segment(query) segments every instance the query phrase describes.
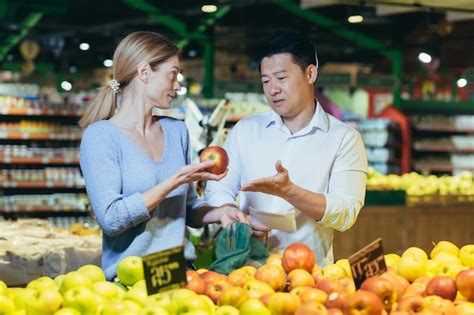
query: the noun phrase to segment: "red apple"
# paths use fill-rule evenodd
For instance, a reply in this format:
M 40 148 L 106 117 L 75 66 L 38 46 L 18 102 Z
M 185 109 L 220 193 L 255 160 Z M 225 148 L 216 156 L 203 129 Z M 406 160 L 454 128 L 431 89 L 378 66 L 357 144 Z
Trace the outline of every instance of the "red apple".
M 207 285 L 218 280 L 224 280 L 228 281 L 227 276 L 211 271 L 207 271 L 201 274 L 200 273 L 200 277 L 206 284 Z
M 328 315 L 343 315 L 343 313 L 341 309 L 335 308 L 328 308 L 327 311 L 328 311 Z
M 219 298 L 225 290 L 231 287 L 231 285 L 227 280 L 219 279 L 209 283 L 206 287 L 205 292 L 204 294 L 210 298 L 216 305 L 219 299 Z
M 310 273 L 305 270 L 301 269 L 296 269 L 291 271 L 288 275 L 288 279 L 290 290 L 297 287 L 302 286 L 314 287 L 315 283 L 313 278 Z
M 231 272 L 228 276 L 228 281 L 233 285 L 241 287 L 248 281 L 254 279 L 254 276 L 257 270 L 255 267 L 251 266 L 244 266 Z
M 333 292 L 328 295 L 326 300 L 324 304 L 329 309 L 334 308 L 343 310 L 345 308 L 345 304 L 347 303 L 348 298 L 350 295 L 344 292 Z
M 206 288 L 206 284 L 204 281 L 196 271 L 192 270 L 187 270 L 186 273 L 187 283 L 185 287 L 186 288 L 191 290 L 197 293 L 198 294 L 204 294 Z
M 392 309 L 392 305 L 396 302 L 396 293 L 392 284 L 390 281 L 379 276 L 375 276 L 365 280 L 361 285 L 361 289 L 364 290 L 370 291 L 376 294 L 381 300 L 384 306 L 384 308 L 388 313 Z
M 382 314 L 383 309 L 383 305 L 379 297 L 374 293 L 370 291 L 360 290 L 348 297 L 344 306 L 344 314 L 359 314 L 374 315 L 378 315 Z
M 301 243 L 293 243 L 286 248 L 283 254 L 282 262 L 284 270 L 288 273 L 293 270 L 298 269 L 303 269 L 311 273 L 316 261 L 316 257 L 312 250 L 305 244 Z
M 215 162 L 215 165 L 206 169 L 209 172 L 217 175 L 221 174 L 225 172 L 228 166 L 229 160 L 227 153 L 223 147 L 217 146 L 209 146 L 202 151 L 200 155 L 200 162 L 202 162 L 210 160 Z
M 441 276 L 436 276 L 429 281 L 426 287 L 426 295 L 436 295 L 442 297 L 443 299 L 447 299 L 452 301 L 456 298 L 457 290 L 455 281 L 448 276 L 440 275 Z
M 331 294 L 333 292 L 340 292 L 344 291 L 344 289 L 342 285 L 335 276 L 328 276 L 320 279 L 317 283 L 315 287 L 327 293 L 327 294 Z
M 458 274 L 456 278 L 456 282 L 457 288 L 462 295 L 463 296 L 470 302 L 474 302 L 474 267 L 469 269 L 462 271 Z
M 410 286 L 410 283 L 403 277 L 397 274 L 394 270 L 388 270 L 382 274 L 381 277 L 386 279 L 390 281 L 392 284 L 396 292 L 397 296 L 397 301 L 400 301 L 408 287 Z
M 242 303 L 243 303 L 250 298 L 246 290 L 240 287 L 235 286 L 231 286 L 227 288 L 220 294 L 217 305 L 218 304 L 219 306 L 228 305 L 235 306 L 233 307 L 239 308 Z

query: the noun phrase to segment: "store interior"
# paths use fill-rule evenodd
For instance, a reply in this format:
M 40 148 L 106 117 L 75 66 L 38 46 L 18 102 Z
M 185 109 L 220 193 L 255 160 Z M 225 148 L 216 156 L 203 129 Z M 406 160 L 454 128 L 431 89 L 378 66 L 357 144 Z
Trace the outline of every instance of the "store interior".
M 181 50 L 181 73 L 178 79 L 182 87 L 170 110 L 155 110 L 154 115 L 166 115 L 185 121 L 191 137 L 194 161 L 198 161 L 200 152 L 209 145 L 222 145 L 236 123 L 247 116 L 272 110 L 263 95 L 257 59 L 261 44 L 280 28 L 304 32 L 316 48 L 319 64 L 315 90 L 318 101 L 338 119 L 359 130 L 365 144 L 370 169 L 364 206 L 351 230 L 335 233 L 333 247 L 336 260 L 345 259 L 378 238 L 382 238 L 384 252 L 402 255 L 407 248 L 418 247 L 429 254 L 435 244 L 446 240 L 460 247 L 474 243 L 474 44 L 474 2 L 458 0 L 433 1 L 389 0 L 220 0 L 212 1 L 190 0 L 106 0 L 98 1 L 18 0 L 1 1 L 0 54 L 0 226 L 0 279 L 10 285 L 24 285 L 41 276 L 56 276 L 76 269 L 85 264 L 100 265 L 101 232 L 89 203 L 79 163 L 79 147 L 83 130 L 77 125 L 85 107 L 112 77 L 112 55 L 119 41 L 132 32 L 142 30 L 158 32 L 173 40 Z M 191 239 L 201 255 L 199 264 L 208 265 L 218 225 L 202 229 L 190 229 Z M 205 183 L 196 184 L 200 193 Z

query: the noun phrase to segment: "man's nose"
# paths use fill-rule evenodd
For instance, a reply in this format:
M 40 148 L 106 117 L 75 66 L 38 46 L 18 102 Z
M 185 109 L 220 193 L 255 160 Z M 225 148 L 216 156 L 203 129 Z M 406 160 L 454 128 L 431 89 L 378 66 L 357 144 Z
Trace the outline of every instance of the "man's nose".
M 281 90 L 278 84 L 272 84 L 270 90 L 271 95 L 278 94 Z

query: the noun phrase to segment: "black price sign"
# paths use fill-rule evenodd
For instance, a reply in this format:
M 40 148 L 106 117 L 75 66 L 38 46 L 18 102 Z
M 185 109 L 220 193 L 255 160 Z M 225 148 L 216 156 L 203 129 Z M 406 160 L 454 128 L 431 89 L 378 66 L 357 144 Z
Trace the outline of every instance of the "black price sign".
M 384 259 L 384 256 L 382 244 L 382 239 L 380 238 L 370 244 L 366 246 L 348 258 L 350 264 L 353 277 L 357 290 L 361 285 L 364 280 L 373 276 L 382 274 L 387 270 Z
M 148 293 L 150 295 L 172 289 L 178 288 L 185 284 L 186 284 L 186 264 L 184 256 L 184 249 L 182 245 L 178 247 L 145 256 L 142 257 L 146 284 Z

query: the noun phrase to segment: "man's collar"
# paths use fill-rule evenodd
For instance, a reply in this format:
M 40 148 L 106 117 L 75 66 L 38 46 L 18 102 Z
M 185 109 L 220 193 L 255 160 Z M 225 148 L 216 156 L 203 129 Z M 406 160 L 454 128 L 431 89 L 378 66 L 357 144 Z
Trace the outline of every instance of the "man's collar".
M 317 106 L 312 118 L 309 124 L 304 129 L 310 127 L 311 129 L 315 127 L 325 132 L 327 132 L 329 128 L 329 123 L 328 114 L 324 110 L 319 102 L 316 101 Z M 284 125 L 283 121 L 280 115 L 273 111 L 273 114 L 271 114 L 266 125 L 267 128 L 273 125 L 280 127 Z

